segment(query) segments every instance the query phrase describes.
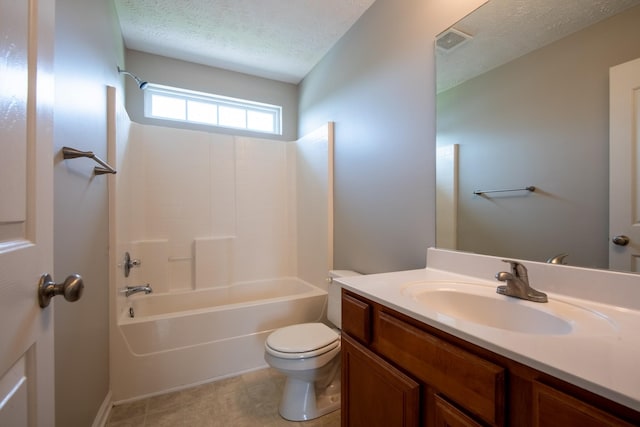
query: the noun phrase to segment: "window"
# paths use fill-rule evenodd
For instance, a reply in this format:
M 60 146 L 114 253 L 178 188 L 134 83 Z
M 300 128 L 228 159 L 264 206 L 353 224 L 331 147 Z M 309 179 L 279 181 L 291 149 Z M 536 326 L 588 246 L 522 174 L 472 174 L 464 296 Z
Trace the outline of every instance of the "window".
M 245 100 L 186 90 L 153 84 L 149 84 L 145 90 L 144 99 L 145 117 L 158 119 L 179 121 L 252 131 L 257 132 L 282 135 L 281 120 L 282 107 Z

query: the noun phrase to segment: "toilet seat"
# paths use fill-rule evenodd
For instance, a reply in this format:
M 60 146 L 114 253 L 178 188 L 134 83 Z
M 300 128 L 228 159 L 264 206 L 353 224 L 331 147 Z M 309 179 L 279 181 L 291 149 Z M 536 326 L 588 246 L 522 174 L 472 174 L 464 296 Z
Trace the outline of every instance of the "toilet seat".
M 331 351 L 340 345 L 340 337 L 338 333 L 322 323 L 306 323 L 285 327 L 277 330 L 270 334 L 265 343 L 265 348 L 267 352 L 276 357 L 288 359 L 295 359 L 315 357 Z
M 293 353 L 281 352 L 274 349 L 267 345 L 265 345 L 265 349 L 267 353 L 275 357 L 283 359 L 306 359 L 320 356 L 333 350 L 340 346 L 340 342 L 339 340 L 329 345 L 315 350 L 307 352 Z

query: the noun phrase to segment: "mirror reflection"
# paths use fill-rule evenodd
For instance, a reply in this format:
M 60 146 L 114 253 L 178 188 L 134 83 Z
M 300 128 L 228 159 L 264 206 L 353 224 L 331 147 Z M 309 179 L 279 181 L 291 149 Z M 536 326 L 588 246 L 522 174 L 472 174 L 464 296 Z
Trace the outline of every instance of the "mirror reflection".
M 640 57 L 640 1 L 622 0 L 523 1 L 491 0 L 438 37 L 436 60 L 438 81 L 437 110 L 438 187 L 437 212 L 437 246 L 497 256 L 543 261 L 560 254 L 568 254 L 564 261 L 571 265 L 608 269 L 612 246 L 609 225 L 609 173 L 617 173 L 609 164 L 609 68 Z M 477 194 L 473 192 L 505 189 L 514 191 Z M 535 191 L 519 190 L 534 185 Z

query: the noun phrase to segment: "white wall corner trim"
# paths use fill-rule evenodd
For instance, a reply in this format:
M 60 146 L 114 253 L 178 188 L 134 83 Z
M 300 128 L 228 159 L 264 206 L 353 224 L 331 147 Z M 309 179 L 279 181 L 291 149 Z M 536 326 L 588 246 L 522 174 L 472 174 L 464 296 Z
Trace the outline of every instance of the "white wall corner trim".
M 109 390 L 102 404 L 99 409 L 98 413 L 97 413 L 93 423 L 92 422 L 92 427 L 105 427 L 109 418 L 112 407 L 113 407 L 112 394 L 111 390 Z

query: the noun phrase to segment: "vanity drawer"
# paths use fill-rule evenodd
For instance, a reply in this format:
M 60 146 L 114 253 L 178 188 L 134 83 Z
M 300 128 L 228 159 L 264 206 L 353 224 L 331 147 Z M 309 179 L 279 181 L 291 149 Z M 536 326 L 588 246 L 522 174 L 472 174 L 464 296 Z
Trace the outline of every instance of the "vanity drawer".
M 411 375 L 428 384 L 444 396 L 490 424 L 500 426 L 504 424 L 505 400 L 505 372 L 503 368 L 470 353 L 407 323 L 384 311 L 377 311 L 374 326 L 376 332 L 375 347 L 379 354 L 409 371 Z
M 371 343 L 371 318 L 372 308 L 370 304 L 354 297 L 348 294 L 343 290 L 342 295 L 342 330 L 354 338 L 365 344 Z
M 631 427 L 632 425 L 606 412 L 576 398 L 539 382 L 533 381 L 533 426 L 559 425 L 570 427 L 574 426 L 578 427 L 599 427 L 604 426 Z

